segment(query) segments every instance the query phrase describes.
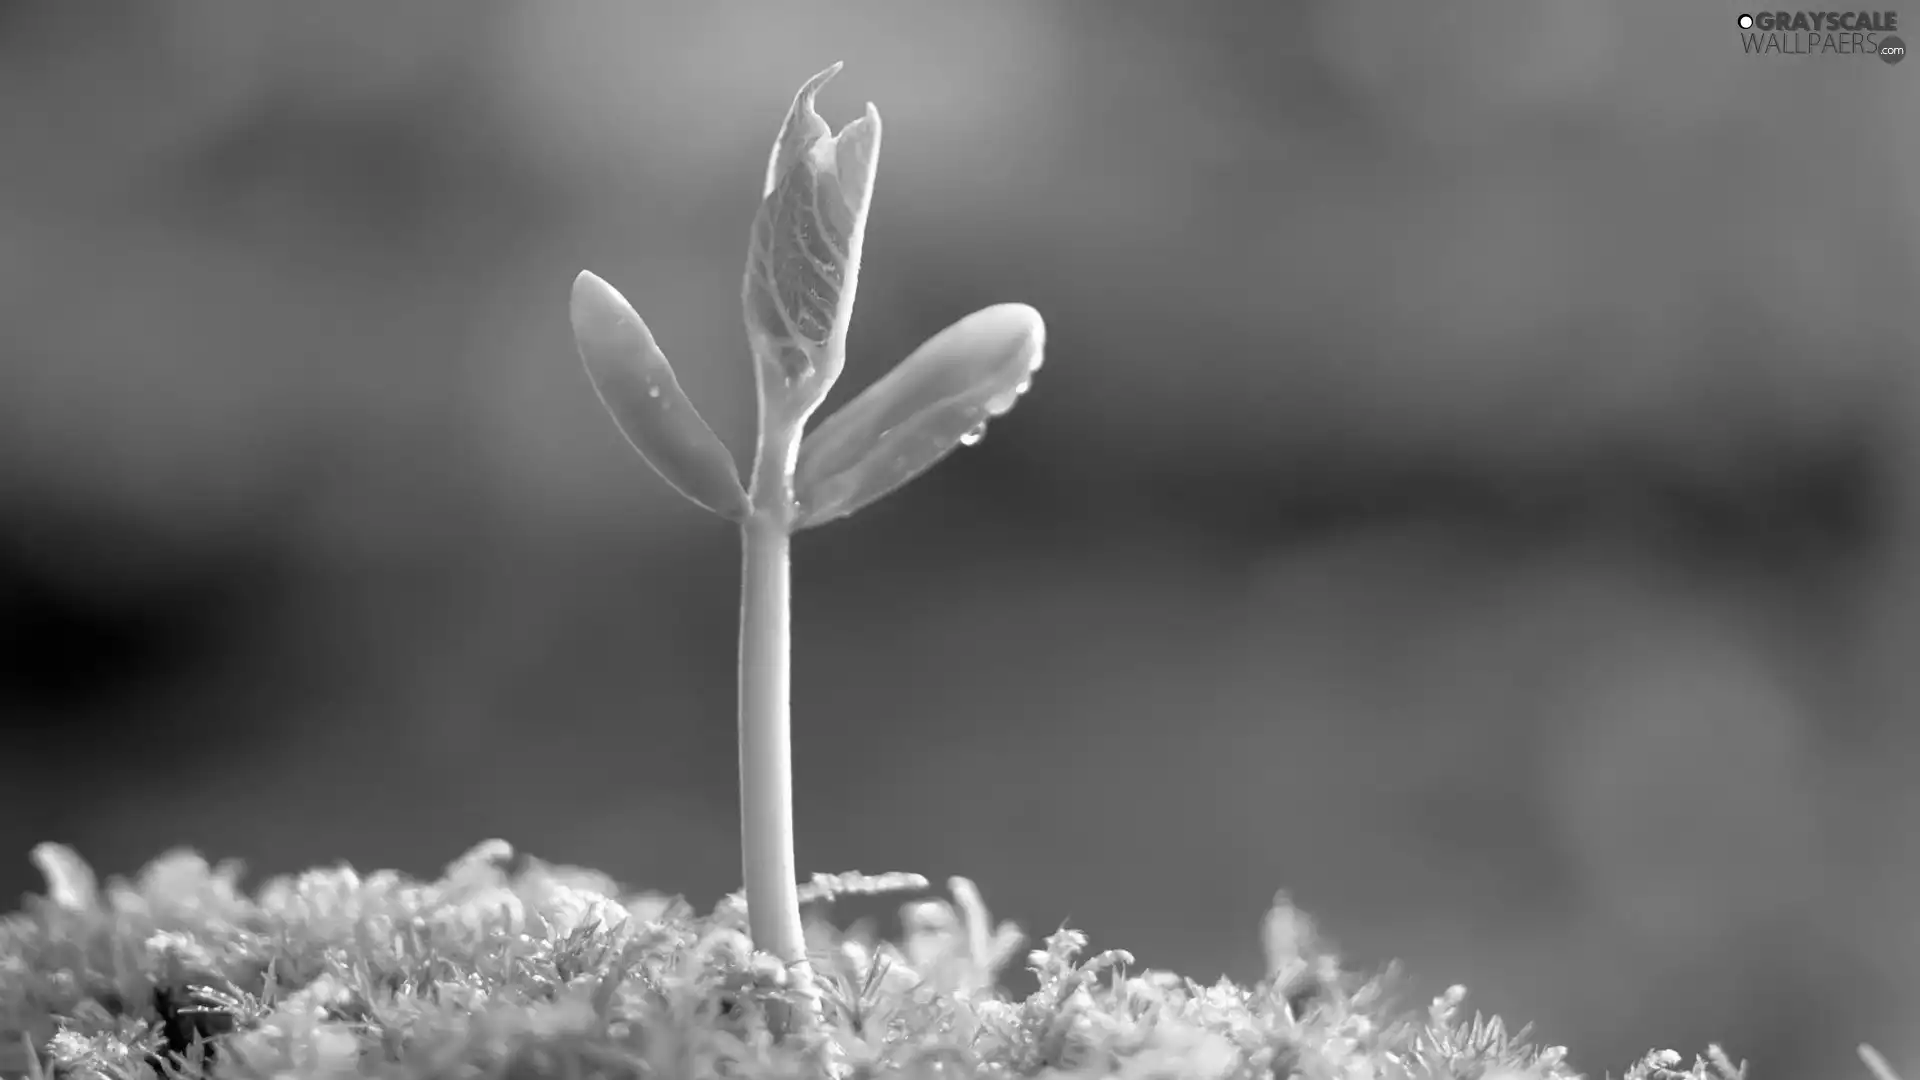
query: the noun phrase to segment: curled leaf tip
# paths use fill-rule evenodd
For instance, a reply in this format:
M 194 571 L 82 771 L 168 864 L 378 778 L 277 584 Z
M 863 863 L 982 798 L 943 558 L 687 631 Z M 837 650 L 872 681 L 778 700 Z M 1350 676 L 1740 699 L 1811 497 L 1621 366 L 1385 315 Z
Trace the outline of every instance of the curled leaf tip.
M 691 501 L 732 521 L 744 518 L 749 508 L 734 460 L 680 387 L 671 365 L 658 346 L 646 324 L 617 290 L 593 273 L 583 270 L 574 281 L 570 311 L 578 351 L 600 398 L 630 444 L 662 478 Z
M 773 145 L 761 204 L 752 228 L 743 292 L 747 330 L 754 350 L 763 411 L 790 425 L 802 421 L 827 392 L 844 363 L 844 333 L 853 303 L 880 141 L 880 115 L 870 103 L 862 116 L 834 135 L 813 107 L 818 91 L 841 67 L 838 63 L 811 78 L 798 92 Z
M 781 174 L 796 156 L 815 140 L 830 133 L 830 129 L 817 112 L 815 102 L 819 91 L 844 68 L 844 62 L 837 62 L 806 80 L 797 93 L 773 147 L 763 189 L 763 199 L 772 193 Z

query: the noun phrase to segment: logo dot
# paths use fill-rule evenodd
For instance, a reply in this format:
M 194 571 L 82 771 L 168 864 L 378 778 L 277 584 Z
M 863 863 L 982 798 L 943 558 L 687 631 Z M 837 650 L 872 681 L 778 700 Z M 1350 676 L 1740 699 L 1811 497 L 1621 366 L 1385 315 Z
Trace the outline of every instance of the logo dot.
M 1741 14 L 1738 18 L 1738 26 L 1742 29 L 1751 29 L 1754 24 L 1754 17 L 1750 14 Z

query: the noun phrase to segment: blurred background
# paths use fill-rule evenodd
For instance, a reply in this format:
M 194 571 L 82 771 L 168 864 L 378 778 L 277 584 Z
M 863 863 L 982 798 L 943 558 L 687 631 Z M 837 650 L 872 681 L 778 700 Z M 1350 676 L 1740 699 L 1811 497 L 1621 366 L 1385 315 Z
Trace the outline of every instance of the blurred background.
M 275 874 L 333 860 L 430 874 L 486 836 L 708 904 L 738 883 L 733 721 L 737 537 L 648 472 L 603 413 L 570 345 L 567 288 L 583 266 L 615 283 L 647 318 L 697 404 L 743 458 L 754 419 L 739 284 L 768 147 L 796 87 L 835 59 L 848 64 L 820 101 L 835 127 L 877 102 L 886 133 L 847 372 L 830 409 L 951 321 L 991 302 L 1027 301 L 1049 319 L 1049 362 L 1025 401 L 984 439 L 881 504 L 796 542 L 796 761 L 802 870 L 899 869 L 976 878 L 996 912 L 1042 935 L 1063 921 L 1196 978 L 1259 976 L 1258 918 L 1283 886 L 1362 967 L 1404 960 L 1423 995 L 1457 981 L 1597 1075 L 1653 1047 L 1724 1043 L 1762 1079 L 1859 1073 L 1851 1046 L 1870 1039 L 1911 1075 L 1920 1065 L 1920 729 L 1920 461 L 1915 300 L 1920 276 L 1920 64 L 1741 54 L 1732 3 L 1572 0 L 1278 3 L 412 3 L 84 5 L 0 4 L 0 895 L 37 890 L 30 845 L 58 839 L 119 874 L 178 844 Z

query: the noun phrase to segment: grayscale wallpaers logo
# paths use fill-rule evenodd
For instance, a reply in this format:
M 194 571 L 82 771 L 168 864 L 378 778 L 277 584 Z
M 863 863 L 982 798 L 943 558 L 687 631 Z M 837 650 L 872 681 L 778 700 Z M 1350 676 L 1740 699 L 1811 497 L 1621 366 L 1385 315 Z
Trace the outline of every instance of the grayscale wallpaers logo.
M 1819 55 L 1875 57 L 1891 67 L 1905 58 L 1905 44 L 1895 33 L 1898 28 L 1898 13 L 1890 11 L 1771 11 L 1738 15 L 1737 22 L 1743 52 L 1748 54 L 1790 56 Z

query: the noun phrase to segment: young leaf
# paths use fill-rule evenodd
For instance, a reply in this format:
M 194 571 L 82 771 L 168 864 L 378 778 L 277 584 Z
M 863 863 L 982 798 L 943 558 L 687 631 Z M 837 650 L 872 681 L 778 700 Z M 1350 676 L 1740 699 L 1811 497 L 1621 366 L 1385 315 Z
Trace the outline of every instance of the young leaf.
M 879 113 L 869 103 L 863 116 L 834 135 L 813 107 L 817 93 L 842 67 L 837 63 L 806 82 L 795 97 L 772 150 L 761 203 L 753 224 L 743 290 L 746 325 L 755 356 L 764 441 L 772 430 L 794 435 L 825 395 L 844 365 L 845 328 L 853 305 L 881 134 Z
M 965 317 L 921 345 L 898 366 L 823 422 L 801 445 L 794 484 L 800 513 L 795 528 L 809 527 L 849 515 L 904 484 L 957 447 L 977 441 L 989 419 L 1004 414 L 1027 389 L 1044 356 L 1044 323 L 1039 313 L 1027 305 L 1010 303 L 989 307 Z
M 736 521 L 746 517 L 749 505 L 732 456 L 693 406 L 644 322 L 617 290 L 591 272 L 582 271 L 574 285 L 570 311 L 577 347 L 601 400 L 631 444 L 658 474 L 686 498 L 721 516 Z

